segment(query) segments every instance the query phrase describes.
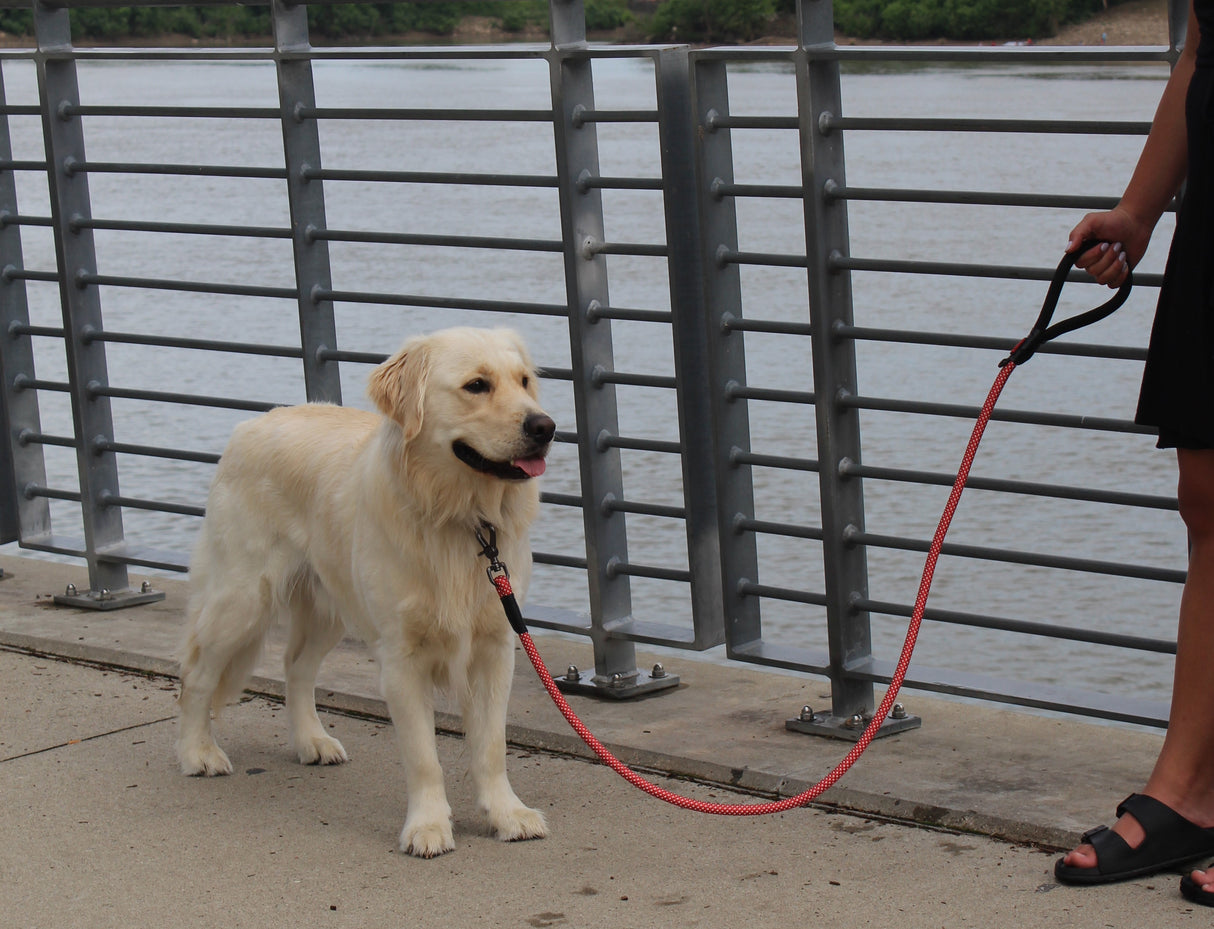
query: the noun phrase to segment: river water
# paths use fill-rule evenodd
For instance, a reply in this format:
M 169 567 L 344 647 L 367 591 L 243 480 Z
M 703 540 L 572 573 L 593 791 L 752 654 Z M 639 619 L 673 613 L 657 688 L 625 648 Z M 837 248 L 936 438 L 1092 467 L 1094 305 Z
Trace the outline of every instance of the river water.
M 846 115 L 947 115 L 1149 120 L 1167 74 L 1163 66 L 888 66 L 849 70 L 843 82 Z M 846 138 L 849 185 L 1116 195 L 1130 175 L 1140 137 L 856 132 Z M 1173 636 L 1179 585 L 945 558 L 937 577 L 932 606 L 1165 638 Z M 949 541 L 1180 569 L 1185 559 L 1184 532 L 1175 513 L 969 492 Z M 1055 265 L 1078 212 L 1060 210 L 852 203 L 849 218 L 855 256 Z M 553 174 L 553 141 L 544 123 L 327 121 L 321 125 L 325 167 Z M 326 182 L 329 228 L 560 239 L 556 193 L 548 189 Z M 564 303 L 560 256 L 541 253 L 332 243 L 335 289 Z M 548 74 L 544 61 L 319 61 L 315 79 L 321 106 L 548 107 Z M 1167 700 L 1171 659 L 928 623 L 915 662 L 1091 690 Z M 1175 460 L 1145 437 L 996 423 L 989 432 L 974 473 L 1174 495 Z M 1016 337 L 1028 330 L 1045 292 L 1041 283 L 857 273 L 853 278 L 857 324 Z M 94 217 L 109 219 L 196 221 L 288 227 L 287 205 L 280 181 L 100 173 L 90 175 Z M 280 166 L 282 137 L 274 121 L 95 117 L 86 119 L 89 161 Z M 292 263 L 287 243 L 276 239 L 97 232 L 101 274 L 291 287 Z M 273 67 L 263 62 L 82 63 L 84 103 L 277 106 Z M 292 303 L 107 286 L 102 296 L 107 329 L 287 344 L 297 339 Z M 303 398 L 296 362 L 113 345 L 110 378 L 117 385 L 296 403 Z M 995 375 L 996 355 L 986 352 L 862 342 L 858 347 L 862 395 L 978 405 Z M 1129 419 L 1142 365 L 1042 355 L 1008 384 L 1001 406 Z M 865 412 L 862 421 L 866 464 L 954 472 L 972 424 L 962 419 Z M 170 404 L 115 401 L 118 439 L 217 452 L 241 413 Z M 344 303 L 337 307 L 340 346 L 387 353 L 410 333 L 453 324 L 502 324 L 491 314 Z M 930 538 L 948 489 L 870 481 L 865 488 L 869 532 Z M 747 183 L 799 184 L 800 169 L 795 132 L 735 131 L 736 180 Z M 744 200 L 737 204 L 743 251 L 804 254 L 804 222 L 797 202 Z M 200 504 L 211 468 L 133 457 L 120 462 L 123 494 Z M 804 322 L 809 316 L 803 270 L 743 268 L 747 316 Z M 729 98 L 735 114 L 790 114 L 796 109 L 792 70 L 773 63 L 732 67 Z M 812 408 L 757 402 L 750 412 L 756 452 L 815 457 Z M 752 385 L 810 390 L 807 341 L 749 334 L 746 345 Z M 600 124 L 603 175 L 654 177 L 660 172 L 657 130 L 653 124 Z M 815 524 L 816 479 L 812 474 L 755 469 L 758 518 Z M 644 191 L 606 191 L 603 208 L 611 241 L 662 242 L 660 195 Z M 670 306 L 664 261 L 611 256 L 611 303 L 640 309 Z M 668 328 L 637 322 L 613 324 L 618 370 L 669 374 L 673 361 Z M 821 590 L 820 552 L 814 544 L 764 537 L 761 583 Z M 624 58 L 595 64 L 597 104 L 602 108 L 652 108 L 652 65 Z M 681 505 L 681 479 L 672 456 L 625 451 L 625 489 L 630 499 Z M 676 405 L 669 390 L 619 388 L 620 420 L 626 435 L 673 439 Z M 685 537 L 677 521 L 629 516 L 630 558 L 640 563 L 686 568 Z M 875 600 L 913 601 L 923 555 L 875 550 L 869 554 Z M 764 603 L 764 636 L 782 643 L 821 647 L 825 639 L 816 607 Z M 131 511 L 125 517 L 127 533 L 138 545 L 188 552 L 196 519 Z M 1155 293 L 1142 287 L 1123 310 L 1082 337 L 1101 344 L 1144 345 Z M 682 585 L 638 579 L 633 602 L 638 618 L 690 624 Z M 568 366 L 568 339 L 561 320 L 522 315 L 507 321 L 528 336 L 539 365 Z M 548 506 L 533 539 L 537 551 L 576 552 L 583 546 L 580 514 Z M 584 610 L 584 580 L 576 571 L 539 567 L 532 601 Z M 3 75 L 10 104 L 37 100 L 32 65 L 6 61 Z M 576 455 L 562 446 L 552 454 L 546 489 L 577 494 Z M 37 118 L 12 118 L 16 158 L 42 158 Z M 52 242 L 45 228 L 24 227 L 27 267 L 53 268 Z M 46 181 L 22 171 L 18 193 L 23 212 L 45 215 Z M 33 321 L 54 325 L 60 312 L 53 286 L 30 284 Z M 549 381 L 544 401 L 563 428 L 573 429 L 568 385 Z M 70 415 L 61 396 L 43 393 L 44 430 L 70 434 Z M 876 653 L 891 658 L 900 646 L 903 621 L 876 617 Z M 62 348 L 39 341 L 38 376 L 62 379 Z M 52 486 L 73 484 L 73 457 L 47 448 Z M 345 402 L 360 404 L 367 368 L 343 368 Z M 1096 287 L 1078 287 L 1064 297 L 1063 315 L 1104 299 Z M 1142 267 L 1160 271 L 1170 230 L 1166 218 Z M 80 520 L 70 504 L 54 503 L 54 522 L 68 535 Z

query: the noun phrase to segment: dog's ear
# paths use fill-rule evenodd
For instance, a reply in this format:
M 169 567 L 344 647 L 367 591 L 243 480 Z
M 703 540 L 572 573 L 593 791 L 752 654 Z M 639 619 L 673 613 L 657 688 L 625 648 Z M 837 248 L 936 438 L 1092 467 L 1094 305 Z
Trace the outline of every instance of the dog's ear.
M 430 369 L 429 354 L 424 340 L 415 339 L 409 341 L 396 353 L 373 371 L 368 381 L 367 394 L 383 414 L 401 425 L 405 440 L 412 440 L 422 429 L 425 394 Z

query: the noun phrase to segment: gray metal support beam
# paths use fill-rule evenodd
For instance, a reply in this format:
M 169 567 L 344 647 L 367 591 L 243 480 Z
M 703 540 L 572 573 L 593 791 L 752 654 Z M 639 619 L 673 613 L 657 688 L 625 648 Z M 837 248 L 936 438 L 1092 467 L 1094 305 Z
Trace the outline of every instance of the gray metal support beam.
M 675 377 L 680 385 L 697 384 L 709 370 L 709 336 L 703 322 L 706 314 L 695 162 L 695 127 L 690 88 L 690 67 L 687 47 L 660 49 L 656 62 L 657 96 L 673 332 Z M 711 399 L 705 390 L 681 389 L 678 394 L 683 490 L 694 629 L 693 648 L 707 649 L 723 642 L 721 559 L 717 520 L 717 471 L 704 465 L 715 457 Z
M 856 673 L 870 668 L 872 661 L 870 614 L 853 606 L 869 596 L 866 549 L 848 540 L 865 529 L 862 479 L 845 473 L 846 464 L 861 462 L 859 411 L 840 401 L 858 392 L 854 342 L 835 337 L 836 326 L 853 324 L 853 303 L 850 273 L 832 268 L 834 257 L 849 255 L 849 234 L 846 202 L 825 198 L 827 182 L 845 185 L 843 141 L 839 133 L 822 130 L 824 114 L 842 115 L 842 100 L 839 64 L 829 56 L 815 57 L 815 49 L 833 49 L 833 5 L 831 0 L 799 0 L 798 9 L 797 93 L 804 202 L 814 389 L 823 539 L 822 544 L 831 698 L 831 714 L 804 713 L 802 718 L 787 720 L 787 729 L 855 740 L 872 715 L 875 704 L 873 683 Z M 883 735 L 919 727 L 921 720 L 902 711 L 886 720 L 878 734 Z
M 852 607 L 854 599 L 867 598 L 868 584 L 865 548 L 848 544 L 849 535 L 864 529 L 863 489 L 860 478 L 843 476 L 840 466 L 847 461 L 860 463 L 859 412 L 838 402 L 858 390 L 854 343 L 834 337 L 835 325 L 851 325 L 853 311 L 850 273 L 831 269 L 832 256 L 849 254 L 849 235 L 846 203 L 826 200 L 823 189 L 828 181 L 845 184 L 843 140 L 838 132 L 822 132 L 820 119 L 824 113 L 841 114 L 841 93 L 838 61 L 813 56 L 813 47 L 833 47 L 833 6 L 830 0 L 801 0 L 798 6 L 799 40 L 796 68 L 807 256 L 813 372 L 823 536 L 823 554 L 833 717 L 842 720 L 873 712 L 874 685 L 849 674 L 849 669 L 872 658 L 869 615 Z
M 739 265 L 722 258 L 739 248 L 735 199 L 715 196 L 714 189 L 734 182 L 731 130 L 716 123 L 729 115 L 728 79 L 724 62 L 700 59 L 695 62 L 692 106 L 696 127 L 696 166 L 698 178 L 700 240 L 704 313 L 701 321 L 709 354 L 707 393 L 714 425 L 713 470 L 718 476 L 716 484 L 718 529 L 722 572 L 723 621 L 727 652 L 731 657 L 748 646 L 761 644 L 760 599 L 746 594 L 746 585 L 758 581 L 758 560 L 755 534 L 738 528 L 740 521 L 755 519 L 755 508 L 751 469 L 737 460 L 739 455 L 751 449 L 748 402 L 730 394 L 747 383 L 744 334 L 729 327 L 729 321 L 742 318 L 742 295 Z
M 272 13 L 293 246 L 306 394 L 308 400 L 341 404 L 340 370 L 337 361 L 325 357 L 338 348 L 333 302 L 326 296 L 332 289 L 328 242 L 313 235 L 327 227 L 323 182 L 318 178 L 309 178 L 307 173 L 321 168 L 319 126 L 312 112 L 316 105 L 306 5 L 273 0 Z
M 611 627 L 629 624 L 632 618 L 630 577 L 615 567 L 629 561 L 625 515 L 605 505 L 624 496 L 620 450 L 599 438 L 620 435 L 614 386 L 597 381 L 595 372 L 615 370 L 610 320 L 595 315 L 594 308 L 610 306 L 606 258 L 600 251 L 605 239 L 601 192 L 595 187 L 578 187 L 579 176 L 600 176 L 596 124 L 579 119 L 579 112 L 595 109 L 591 60 L 578 52 L 586 43 L 581 0 L 551 0 L 552 44 L 549 59 L 560 208 L 569 317 L 573 389 L 578 431 L 581 437 L 579 457 L 595 669 L 588 680 L 559 682 L 565 688 L 616 698 L 637 695 L 649 686 L 672 686 L 670 677 L 655 682 L 637 668 L 634 643 L 611 635 Z
M 99 286 L 84 281 L 98 272 L 93 235 L 87 223 L 92 218 L 87 174 L 74 167 L 86 162 L 84 126 L 78 112 L 80 103 L 76 64 L 72 52 L 68 10 L 35 2 L 34 19 L 38 50 L 36 61 L 48 171 L 48 183 L 64 325 L 68 377 L 75 430 L 84 537 L 89 573 L 89 593 L 55 599 L 68 605 L 107 610 L 164 597 L 129 591 L 126 564 L 106 554 L 119 555 L 124 544 L 121 508 L 110 501 L 120 496 L 116 455 L 106 449 L 115 441 L 110 402 L 99 390 L 109 386 L 104 342 L 90 337 L 103 329 Z
M 9 220 L 19 215 L 14 171 L 7 169 L 0 172 L 0 426 L 5 431 L 0 439 L 0 542 L 45 539 L 51 532 L 49 499 L 39 496 L 27 496 L 22 489 L 30 485 L 46 486 L 46 472 L 42 445 L 21 441 L 22 434 L 41 434 L 41 427 L 37 391 L 20 386 L 35 381 L 34 352 L 31 336 L 22 330 L 30 323 L 25 280 L 13 275 L 24 268 L 20 227 Z M 0 161 L 12 162 L 12 149 L 9 117 L 3 114 L 0 118 Z M 6 104 L 3 74 L 0 70 L 0 107 Z

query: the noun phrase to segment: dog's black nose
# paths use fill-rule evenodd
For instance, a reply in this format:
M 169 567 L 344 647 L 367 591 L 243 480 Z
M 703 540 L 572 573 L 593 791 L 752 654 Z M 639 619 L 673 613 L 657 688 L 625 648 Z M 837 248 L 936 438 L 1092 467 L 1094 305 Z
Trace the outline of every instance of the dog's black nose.
M 527 416 L 523 424 L 523 430 L 526 436 L 539 444 L 548 444 L 554 436 L 556 426 L 554 420 L 546 414 L 534 413 Z

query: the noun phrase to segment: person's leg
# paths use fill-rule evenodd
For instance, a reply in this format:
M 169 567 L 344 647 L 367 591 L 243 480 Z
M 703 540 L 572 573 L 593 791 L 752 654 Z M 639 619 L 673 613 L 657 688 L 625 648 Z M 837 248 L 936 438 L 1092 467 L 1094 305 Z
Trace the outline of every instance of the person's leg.
M 1181 602 L 1177 651 L 1169 725 L 1165 742 L 1143 793 L 1160 801 L 1200 827 L 1214 827 L 1214 450 L 1179 450 L 1179 510 L 1189 532 L 1190 554 L 1189 571 Z M 1137 847 L 1144 837 L 1142 827 L 1128 814 L 1113 827 L 1131 847 Z M 1071 867 L 1088 868 L 1096 866 L 1096 853 L 1090 845 L 1080 845 L 1063 859 Z M 1214 867 L 1208 872 L 1195 872 L 1194 879 L 1214 891 Z

